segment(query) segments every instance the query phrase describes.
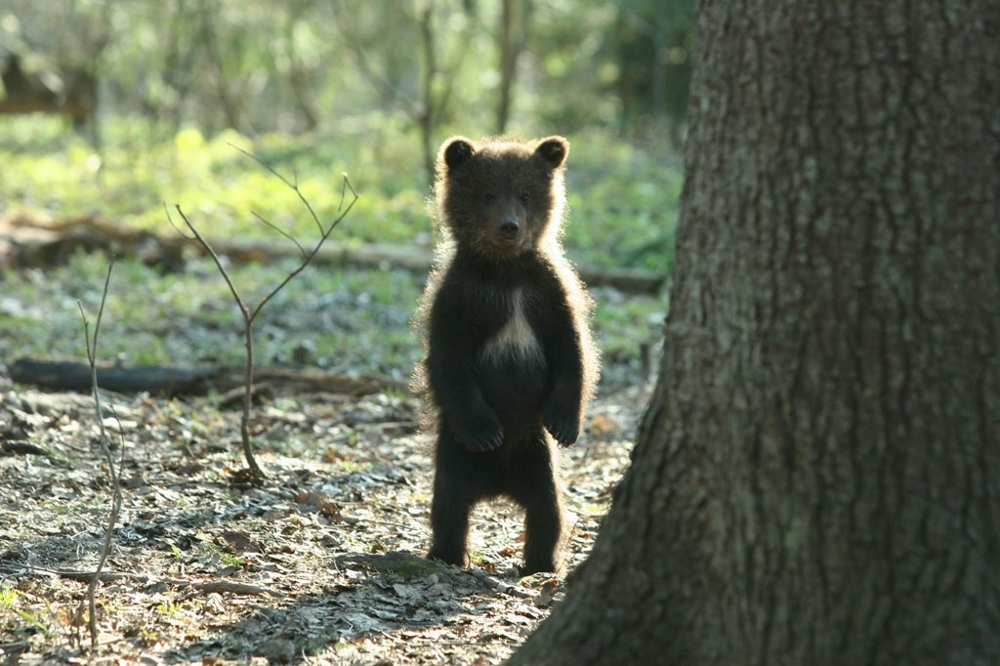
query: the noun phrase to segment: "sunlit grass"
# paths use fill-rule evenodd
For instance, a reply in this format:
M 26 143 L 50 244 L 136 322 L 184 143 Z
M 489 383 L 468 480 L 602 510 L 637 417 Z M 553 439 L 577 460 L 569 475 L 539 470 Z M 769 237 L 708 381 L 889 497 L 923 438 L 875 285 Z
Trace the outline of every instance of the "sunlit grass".
M 404 379 L 418 356 L 418 345 L 409 324 L 423 278 L 404 271 L 384 270 L 351 271 L 317 265 L 303 272 L 267 304 L 255 324 L 255 354 L 259 364 L 290 364 L 297 345 L 309 344 L 311 364 L 332 369 L 391 373 Z M 106 361 L 120 360 L 135 363 L 243 363 L 242 319 L 225 284 L 208 260 L 193 260 L 184 273 L 162 275 L 134 260 L 116 261 L 103 320 L 99 354 Z M 0 302 L 0 327 L 0 359 L 32 354 L 85 358 L 85 346 L 77 299 L 92 318 L 97 310 L 107 260 L 105 256 L 76 255 L 66 266 L 45 271 L 7 271 L 0 274 L 5 290 Z M 249 264 L 230 267 L 231 277 L 247 301 L 255 303 L 289 272 L 293 265 L 287 262 L 272 265 Z
M 432 230 L 426 204 L 430 189 L 415 140 L 376 126 L 369 132 L 320 133 L 298 136 L 271 134 L 251 140 L 228 130 L 210 138 L 189 127 L 172 137 L 161 137 L 142 119 L 118 118 L 102 127 L 104 138 L 99 155 L 81 138 L 62 128 L 57 118 L 6 118 L 0 125 L 0 157 L 5 169 L 0 184 L 0 210 L 45 214 L 57 218 L 96 214 L 116 222 L 165 234 L 174 234 L 163 208 L 179 205 L 209 237 L 271 236 L 274 232 L 258 222 L 255 213 L 300 239 L 315 238 L 316 226 L 296 193 L 241 150 L 251 151 L 297 185 L 323 223 L 339 218 L 343 204 L 343 173 L 362 196 L 333 237 L 338 241 L 408 243 Z M 571 219 L 564 238 L 568 254 L 578 262 L 610 266 L 642 267 L 666 271 L 672 261 L 673 231 L 682 179 L 678 157 L 660 150 L 654 153 L 597 130 L 573 137 L 568 176 Z
M 324 223 L 340 216 L 343 171 L 362 196 L 331 238 L 341 242 L 426 243 L 432 227 L 425 203 L 429 193 L 414 142 L 354 131 L 340 137 L 267 135 L 252 142 L 231 132 L 208 138 L 189 128 L 172 137 L 159 136 L 140 120 L 119 120 L 106 131 L 100 159 L 87 143 L 50 118 L 13 118 L 0 124 L 0 159 L 5 164 L 0 184 L 0 213 L 19 212 L 60 218 L 96 214 L 118 223 L 173 235 L 163 205 L 178 204 L 207 237 L 246 236 L 289 242 L 256 220 L 255 212 L 307 244 L 317 236 L 316 227 L 295 192 L 237 148 L 251 151 L 298 185 Z M 421 353 L 419 341 L 409 325 L 425 276 L 394 269 L 364 269 L 312 265 L 269 302 L 255 324 L 255 358 L 260 365 L 293 364 L 297 347 L 309 348 L 309 365 L 354 372 L 381 372 L 406 380 Z M 572 138 L 568 177 L 570 220 L 564 239 L 568 254 L 577 263 L 644 268 L 666 272 L 672 262 L 675 217 L 682 180 L 676 157 L 651 153 L 605 134 L 596 132 Z M 102 360 L 146 364 L 243 363 L 242 318 L 220 274 L 208 259 L 192 259 L 181 273 L 165 273 L 129 258 L 116 261 L 103 322 L 99 353 Z M 77 302 L 93 317 L 100 302 L 107 257 L 79 254 L 59 268 L 0 271 L 0 361 L 32 353 L 85 359 L 83 327 Z M 612 290 L 596 290 L 595 332 L 608 358 L 637 356 L 640 347 L 657 341 L 666 307 L 665 297 L 625 296 Z M 233 280 L 246 302 L 255 304 L 296 266 L 293 260 L 230 266 Z

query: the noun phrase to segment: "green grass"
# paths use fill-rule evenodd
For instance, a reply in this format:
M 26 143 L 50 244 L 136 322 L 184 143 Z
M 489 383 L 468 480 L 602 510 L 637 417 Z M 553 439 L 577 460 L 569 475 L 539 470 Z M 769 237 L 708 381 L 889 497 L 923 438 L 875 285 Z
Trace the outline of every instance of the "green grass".
M 3 585 L 5 586 L 0 586 L 0 609 L 11 610 L 14 608 L 15 602 L 19 595 L 13 588 Z
M 40 213 L 58 217 L 95 213 L 119 223 L 167 234 L 173 233 L 163 207 L 178 204 L 205 234 L 219 236 L 269 236 L 274 233 L 255 220 L 254 212 L 299 238 L 315 236 L 315 225 L 294 191 L 240 150 L 252 152 L 298 186 L 323 222 L 330 222 L 341 214 L 344 172 L 362 197 L 333 237 L 342 241 L 408 243 L 431 229 L 426 203 L 430 191 L 415 139 L 395 136 L 391 127 L 375 128 L 374 137 L 367 133 L 319 133 L 297 136 L 265 135 L 253 141 L 229 131 L 207 139 L 194 129 L 184 129 L 173 137 L 159 139 L 142 119 L 117 118 L 103 125 L 104 143 L 99 158 L 83 139 L 61 130 L 60 120 L 46 117 L 13 118 L 0 124 L 0 159 L 5 167 L 0 183 L 0 199 L 10 211 Z M 682 177 L 678 157 L 662 150 L 652 153 L 597 130 L 573 137 L 568 176 L 571 221 L 564 236 L 567 250 L 574 260 L 601 265 L 641 267 L 667 271 L 672 261 L 673 232 Z
M 384 373 L 405 381 L 421 354 L 420 343 L 410 324 L 424 277 L 402 270 L 356 270 L 314 265 L 302 273 L 266 305 L 255 322 L 255 355 L 258 365 L 291 365 L 295 348 L 306 343 L 312 350 L 310 364 L 335 370 Z M 103 362 L 120 361 L 135 364 L 244 363 L 242 319 L 222 278 L 208 259 L 192 260 L 183 273 L 162 274 L 131 258 L 115 262 L 100 332 L 98 356 Z M 50 355 L 85 360 L 86 356 L 80 301 L 93 328 L 108 262 L 104 256 L 77 254 L 66 265 L 46 270 L 0 270 L 0 360 L 29 355 Z M 594 290 L 596 304 L 594 331 L 606 358 L 637 356 L 640 345 L 657 342 L 666 307 L 663 298 L 650 296 L 624 296 L 613 291 Z M 255 303 L 292 268 L 290 262 L 273 265 L 247 264 L 231 267 L 231 276 L 246 300 Z
M 388 373 L 415 362 L 417 343 L 408 323 L 421 288 L 421 277 L 402 270 L 348 271 L 317 266 L 302 273 L 267 304 L 255 322 L 255 353 L 259 364 L 290 364 L 295 347 L 307 341 L 313 349 L 313 360 L 322 367 Z M 162 275 L 137 261 L 128 259 L 115 262 L 99 340 L 99 357 L 139 364 L 178 363 L 243 363 L 242 319 L 224 281 L 209 261 L 192 261 L 185 272 Z M 9 316 L 0 317 L 0 356 L 14 357 L 35 354 L 85 358 L 86 352 L 78 300 L 94 325 L 108 260 L 104 256 L 78 254 L 65 266 L 43 271 L 6 271 L 0 274 L 4 289 L 0 310 Z M 248 302 L 256 303 L 293 268 L 292 262 L 273 265 L 247 264 L 231 267 L 231 278 Z
M 287 242 L 255 219 L 254 212 L 306 242 L 316 236 L 316 227 L 295 192 L 237 148 L 251 151 L 297 184 L 324 223 L 340 215 L 343 171 L 362 196 L 332 238 L 342 242 L 424 243 L 433 237 L 425 200 L 429 193 L 415 141 L 390 131 L 264 136 L 253 141 L 229 132 L 208 139 L 192 128 L 166 138 L 139 119 L 119 119 L 104 125 L 104 145 L 99 158 L 87 144 L 51 117 L 12 117 L 0 124 L 0 213 L 24 213 L 62 218 L 94 213 L 124 225 L 173 234 L 163 206 L 179 204 L 203 233 L 210 236 L 250 236 Z M 289 364 L 298 345 L 312 348 L 310 364 L 337 370 L 386 373 L 405 380 L 422 352 L 409 323 L 425 277 L 405 271 L 311 266 L 268 303 L 255 323 L 255 355 L 259 365 Z M 682 178 L 677 156 L 646 150 L 597 131 L 573 137 L 567 178 L 571 217 L 564 239 L 568 255 L 578 263 L 668 271 L 673 259 L 674 227 Z M 164 273 L 129 258 L 115 262 L 99 345 L 99 358 L 140 364 L 243 363 L 242 319 L 222 278 L 210 260 L 193 259 L 182 273 Z M 82 254 L 51 270 L 0 268 L 0 361 L 34 353 L 86 358 L 79 302 L 93 323 L 100 301 L 108 258 Z M 666 297 L 623 296 L 608 290 L 596 290 L 595 330 L 607 358 L 637 355 L 640 345 L 658 341 Z M 287 275 L 295 261 L 231 266 L 232 279 L 251 308 Z

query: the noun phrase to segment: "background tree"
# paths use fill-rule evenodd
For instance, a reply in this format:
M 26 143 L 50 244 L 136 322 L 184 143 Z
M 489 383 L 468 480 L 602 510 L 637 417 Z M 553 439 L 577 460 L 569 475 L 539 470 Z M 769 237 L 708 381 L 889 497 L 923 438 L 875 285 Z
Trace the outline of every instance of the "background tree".
M 347 129 L 398 142 L 401 134 L 422 151 L 429 144 L 432 157 L 441 139 L 452 133 L 566 134 L 600 126 L 649 143 L 682 126 L 689 69 L 693 0 L 584 0 L 538 3 L 527 0 L 422 0 L 403 3 L 385 0 L 362 3 L 302 1 L 246 3 L 242 0 L 149 0 L 120 3 L 79 0 L 7 0 L 0 7 L 0 61 L 10 52 L 41 58 L 50 71 L 63 66 L 80 67 L 100 79 L 102 117 L 142 116 L 166 136 L 190 126 L 210 135 L 231 128 L 249 136 L 277 131 L 295 133 Z
M 661 0 L 621 0 L 614 39 L 618 75 L 615 90 L 621 102 L 621 122 L 623 130 L 637 126 L 647 133 L 665 127 L 672 133 L 673 140 L 679 143 L 679 131 L 685 119 L 691 71 L 690 53 L 693 45 L 694 7 L 691 2 L 673 0 L 668 2 Z
M 1000 264 L 1000 7 L 991 0 L 888 0 L 884 2 L 777 0 L 760 3 L 703 1 L 699 5 L 696 63 L 675 279 L 659 383 L 641 428 L 633 460 L 590 558 L 573 581 L 567 597 L 509 664 L 992 664 L 1000 653 Z
M 403 5 L 390 1 L 380 3 L 368 3 L 369 12 L 362 12 L 354 4 L 341 1 L 336 10 L 337 24 L 342 36 L 351 51 L 360 72 L 387 105 L 404 113 L 418 132 L 425 176 L 428 182 L 432 181 L 437 150 L 436 129 L 449 118 L 461 69 L 471 51 L 476 27 L 474 6 L 443 0 L 431 0 Z M 384 45 L 384 15 L 395 15 L 394 39 Z
M 519 57 L 526 45 L 530 23 L 531 5 L 530 0 L 501 0 L 497 46 L 499 53 L 499 85 L 497 105 L 496 133 L 503 135 L 506 131 L 513 101 L 513 94 Z

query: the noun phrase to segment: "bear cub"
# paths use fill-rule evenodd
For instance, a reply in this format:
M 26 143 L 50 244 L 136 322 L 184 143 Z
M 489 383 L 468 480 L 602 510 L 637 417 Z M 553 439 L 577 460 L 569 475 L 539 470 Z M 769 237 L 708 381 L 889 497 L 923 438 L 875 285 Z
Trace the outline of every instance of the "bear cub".
M 554 135 L 531 143 L 502 138 L 474 141 L 458 136 L 445 141 L 438 156 L 435 190 L 437 220 L 444 238 L 415 320 L 425 339 L 425 356 L 415 371 L 414 386 L 430 406 L 437 433 L 431 521 L 434 541 L 428 557 L 467 567 L 469 514 L 477 502 L 504 495 L 526 510 L 523 575 L 541 571 L 557 571 L 565 531 L 555 442 L 567 447 L 578 439 L 586 403 L 593 395 L 599 364 L 588 326 L 592 303 L 575 271 L 563 255 L 559 239 L 566 206 L 563 173 L 570 146 L 566 139 Z

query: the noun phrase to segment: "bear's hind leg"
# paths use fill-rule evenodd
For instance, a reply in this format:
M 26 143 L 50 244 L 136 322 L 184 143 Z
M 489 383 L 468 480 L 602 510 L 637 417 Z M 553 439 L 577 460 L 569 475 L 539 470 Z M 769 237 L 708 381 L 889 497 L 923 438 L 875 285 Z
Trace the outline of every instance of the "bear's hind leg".
M 563 519 L 561 503 L 556 495 L 551 495 L 544 498 L 538 497 L 525 505 L 526 509 L 524 558 L 525 562 L 522 575 L 528 575 L 539 572 L 558 572 L 560 563 L 559 553 L 563 539 Z
M 532 449 L 522 462 L 516 486 L 510 490 L 512 498 L 526 510 L 523 576 L 539 572 L 558 572 L 560 563 L 559 552 L 563 543 L 564 530 L 561 488 L 556 475 L 555 463 L 549 446 L 543 442 Z
M 464 568 L 468 566 L 467 546 L 469 513 L 472 507 L 471 503 L 457 502 L 455 497 L 443 497 L 436 490 L 432 504 L 431 521 L 433 533 L 433 544 L 427 556 L 430 559 L 435 559 Z
M 469 464 L 468 456 L 472 455 L 448 433 L 441 433 L 439 437 L 437 452 L 431 513 L 431 524 L 433 535 L 433 543 L 427 558 L 436 559 L 464 568 L 468 566 L 468 537 L 470 512 L 481 495 L 481 481 L 477 480 L 473 465 Z

